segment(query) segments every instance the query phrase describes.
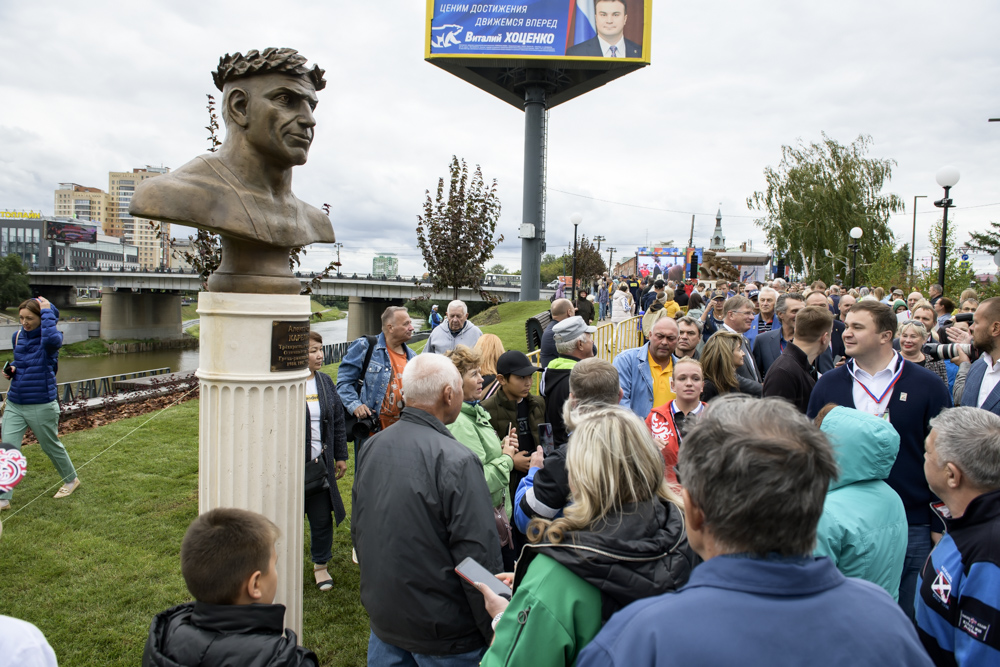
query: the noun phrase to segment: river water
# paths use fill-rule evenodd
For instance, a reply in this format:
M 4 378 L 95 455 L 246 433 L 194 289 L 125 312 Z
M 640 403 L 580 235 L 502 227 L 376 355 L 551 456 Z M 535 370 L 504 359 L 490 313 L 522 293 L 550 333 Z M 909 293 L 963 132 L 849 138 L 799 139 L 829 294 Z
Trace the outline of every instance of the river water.
M 83 357 L 60 357 L 57 382 L 66 382 L 168 367 L 171 372 L 192 371 L 197 369 L 199 361 L 199 352 L 196 348 L 188 350 L 166 350 L 150 352 Z M 345 342 L 347 334 L 347 318 L 337 320 L 312 323 L 311 328 L 322 335 L 325 344 Z M 6 391 L 9 383 L 0 376 L 0 391 Z

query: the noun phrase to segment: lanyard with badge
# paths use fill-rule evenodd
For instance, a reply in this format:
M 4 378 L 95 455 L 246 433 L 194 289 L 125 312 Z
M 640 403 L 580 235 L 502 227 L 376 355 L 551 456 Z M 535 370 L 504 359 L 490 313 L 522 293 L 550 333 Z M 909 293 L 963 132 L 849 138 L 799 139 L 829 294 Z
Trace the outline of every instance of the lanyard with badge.
M 884 411 L 880 412 L 882 403 L 887 400 L 897 382 L 901 375 L 905 361 L 900 356 L 897 370 L 894 374 L 890 383 L 881 395 L 877 397 L 874 394 L 857 376 L 855 372 L 856 362 L 852 359 L 847 363 L 848 371 L 854 380 L 875 404 L 875 416 L 880 417 L 886 421 L 891 421 L 887 404 Z

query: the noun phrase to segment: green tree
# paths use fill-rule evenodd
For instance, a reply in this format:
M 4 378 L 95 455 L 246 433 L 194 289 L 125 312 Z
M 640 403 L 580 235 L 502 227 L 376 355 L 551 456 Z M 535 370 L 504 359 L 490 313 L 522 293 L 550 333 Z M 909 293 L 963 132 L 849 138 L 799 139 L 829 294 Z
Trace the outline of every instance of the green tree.
M 975 282 L 975 274 L 973 270 L 959 268 L 960 257 L 956 249 L 955 230 L 952 226 L 948 231 L 946 243 L 946 256 L 944 294 L 956 302 L 962 291 L 969 287 L 971 283 Z M 937 283 L 939 278 L 939 254 L 941 242 L 942 220 L 938 219 L 929 233 L 929 241 L 934 259 L 930 271 L 923 271 L 918 277 L 916 288 L 925 294 L 929 292 L 930 285 Z
M 971 232 L 968 244 L 969 248 L 976 251 L 994 254 L 1000 250 L 1000 223 L 993 221 L 989 223 L 991 228 L 981 232 Z
M 0 260 L 0 309 L 5 309 L 14 306 L 31 297 L 27 267 L 23 263 L 19 255 L 9 254 Z
M 873 139 L 862 134 L 850 145 L 844 146 L 823 133 L 821 141 L 806 145 L 800 141 L 797 146 L 782 146 L 782 159 L 777 168 L 766 167 L 764 173 L 767 186 L 765 190 L 754 192 L 747 200 L 748 207 L 763 211 L 766 215 L 754 222 L 766 232 L 768 244 L 776 255 L 785 257 L 793 272 L 807 274 L 810 280 L 821 279 L 829 283 L 838 271 L 834 259 L 826 256 L 823 250 L 830 249 L 837 255 L 850 244 L 849 229 L 859 226 L 864 232 L 858 252 L 858 264 L 871 263 L 885 245 L 893 246 L 893 236 L 888 224 L 890 214 L 904 210 L 903 200 L 895 194 L 882 194 L 882 189 L 890 180 L 894 160 L 865 157 Z
M 494 274 L 503 275 L 508 274 L 508 269 L 504 265 L 500 263 L 496 263 L 490 267 L 487 271 L 487 273 Z
M 563 271 L 563 257 L 558 257 L 553 254 L 549 253 L 543 256 L 541 261 L 540 272 L 541 276 L 540 283 L 544 286 L 556 279 L 557 275 L 562 275 Z
M 578 240 L 576 259 L 576 275 L 579 282 L 584 285 L 589 284 L 592 280 L 606 271 L 606 266 L 601 254 L 597 249 L 595 244 L 589 240 L 585 235 Z M 569 247 L 567 266 L 570 275 L 572 275 L 572 246 Z
M 888 292 L 891 287 L 895 286 L 903 289 L 908 292 L 910 284 L 909 273 L 909 244 L 904 244 L 897 249 L 892 245 L 886 245 L 879 249 L 872 262 L 864 267 L 858 267 L 858 285 L 881 286 Z M 843 283 L 849 284 L 849 273 Z
M 436 196 L 432 198 L 430 190 L 426 191 L 424 214 L 418 217 L 417 240 L 435 290 L 441 291 L 451 289 L 456 300 L 461 287 L 470 287 L 489 297 L 479 286 L 485 274 L 484 267 L 492 257 L 495 246 L 503 240 L 503 236 L 493 239 L 501 209 L 496 180 L 488 187 L 484 181 L 481 168 L 477 165 L 471 181 L 465 161 L 453 156 L 450 166 L 450 183 L 446 199 L 444 178 L 439 179 Z

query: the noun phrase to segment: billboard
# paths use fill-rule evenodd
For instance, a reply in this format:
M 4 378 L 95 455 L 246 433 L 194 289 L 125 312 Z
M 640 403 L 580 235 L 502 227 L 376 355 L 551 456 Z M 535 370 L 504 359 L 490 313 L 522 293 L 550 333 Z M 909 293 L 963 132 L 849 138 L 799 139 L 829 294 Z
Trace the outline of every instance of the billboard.
M 548 82 L 547 104 L 549 108 L 650 63 L 651 0 L 517 0 L 490 2 L 451 2 L 428 0 L 425 51 L 426 60 L 519 107 L 524 104 L 523 81 L 510 81 L 510 68 L 557 69 L 567 73 Z
M 97 227 L 66 222 L 48 221 L 45 224 L 45 238 L 48 240 L 67 243 L 95 243 L 97 240 Z
M 648 60 L 649 49 L 646 18 L 649 0 L 517 0 L 510 2 L 440 2 L 429 2 L 429 32 L 426 56 L 440 55 L 594 59 L 610 58 Z
M 640 277 L 652 280 L 660 279 L 677 281 L 686 279 L 690 274 L 691 269 L 692 257 L 696 257 L 699 265 L 703 262 L 703 248 L 675 248 L 657 247 L 647 248 L 643 247 L 637 249 L 637 270 Z M 671 272 L 673 267 L 680 267 L 675 269 Z

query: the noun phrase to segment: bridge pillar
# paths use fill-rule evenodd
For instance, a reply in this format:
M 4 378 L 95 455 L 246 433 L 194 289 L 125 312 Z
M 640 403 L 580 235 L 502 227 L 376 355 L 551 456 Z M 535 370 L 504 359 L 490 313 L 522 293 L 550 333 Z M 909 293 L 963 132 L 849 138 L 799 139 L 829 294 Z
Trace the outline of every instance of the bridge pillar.
M 405 302 L 401 299 L 366 299 L 362 297 L 350 296 L 349 301 L 347 331 L 347 340 L 352 341 L 364 335 L 378 335 L 381 331 L 381 316 L 386 308 L 393 305 L 400 306 Z
M 32 285 L 32 293 L 37 296 L 43 296 L 49 300 L 57 309 L 76 306 L 77 289 L 72 286 Z
M 173 339 L 182 337 L 181 296 L 177 294 L 172 294 L 145 292 L 133 292 L 129 290 L 114 291 L 106 287 L 102 292 L 101 321 L 100 334 L 102 339 Z

